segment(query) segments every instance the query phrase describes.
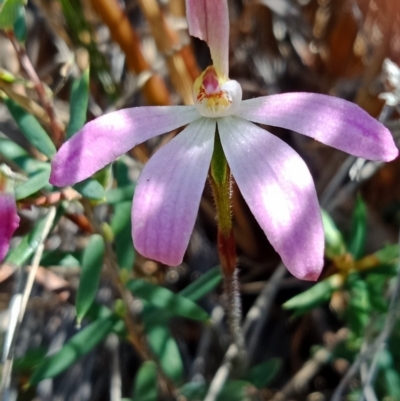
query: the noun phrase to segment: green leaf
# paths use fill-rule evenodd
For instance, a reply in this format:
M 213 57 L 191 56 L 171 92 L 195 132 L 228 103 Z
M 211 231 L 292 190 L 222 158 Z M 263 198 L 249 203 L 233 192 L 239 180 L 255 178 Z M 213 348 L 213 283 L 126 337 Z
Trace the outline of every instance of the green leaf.
M 111 227 L 113 231 L 115 239 L 115 248 L 118 265 L 122 268 L 131 270 L 133 266 L 135 258 L 135 252 L 132 241 L 131 228 L 131 215 L 132 201 L 118 203 L 114 207 L 114 215 L 111 221 Z
M 0 29 L 9 29 L 13 28 L 14 24 L 18 17 L 19 13 L 19 9 L 25 4 L 25 0 L 3 0 L 0 6 Z
M 16 19 L 14 23 L 14 33 L 17 40 L 21 43 L 25 43 L 27 35 L 27 28 L 26 24 L 25 7 L 21 5 L 18 9 L 18 13 Z
M 252 388 L 251 383 L 243 380 L 232 380 L 225 383 L 225 385 L 218 396 L 216 397 L 216 401 L 247 401 L 252 399 L 245 394 Z M 203 383 L 191 382 L 181 387 L 179 390 L 180 395 L 186 399 L 192 401 L 200 401 L 204 399 L 206 395 L 208 390 L 208 386 Z
M 133 401 L 157 401 L 158 392 L 157 391 L 157 366 L 155 362 L 151 361 L 147 361 L 142 364 L 136 377 L 134 387 L 133 397 Z
M 58 352 L 44 359 L 35 371 L 29 381 L 28 385 L 36 385 L 41 381 L 48 378 L 53 378 L 68 368 L 80 358 L 88 353 L 103 340 L 105 339 L 108 334 L 112 332 L 114 326 L 120 318 L 115 315 L 112 315 L 95 321 L 84 328 L 68 340 Z
M 151 305 L 165 310 L 172 315 L 184 317 L 191 319 L 203 321 L 208 320 L 209 316 L 205 311 L 192 301 L 163 287 L 155 285 L 140 279 L 136 279 L 128 282 L 127 287 L 134 295 L 146 301 Z
M 40 243 L 41 238 L 46 225 L 46 216 L 37 221 L 32 230 L 26 235 L 23 238 L 19 245 L 8 253 L 5 261 L 16 265 L 21 266 L 25 264 L 33 254 L 36 250 Z M 59 221 L 60 216 L 56 216 L 54 221 L 53 226 Z
M 284 309 L 291 309 L 297 311 L 300 315 L 312 309 L 316 306 L 329 300 L 333 292 L 337 290 L 342 286 L 343 282 L 342 277 L 338 274 L 336 274 L 314 285 L 309 289 L 300 294 L 295 296 L 283 304 Z
M 134 193 L 135 188 L 136 187 L 132 184 L 106 191 L 106 202 L 111 205 L 114 204 L 125 201 L 131 201 Z
M 82 196 L 91 200 L 94 200 L 101 201 L 105 199 L 105 193 L 104 189 L 101 184 L 97 181 L 93 179 L 90 178 L 74 185 L 73 188 L 77 190 Z
M 27 112 L 15 102 L 7 97 L 4 101 L 12 116 L 28 141 L 42 153 L 50 158 L 54 156 L 56 152 L 56 148 L 46 132 L 39 123 L 35 117 Z
M 393 263 L 397 261 L 400 255 L 400 248 L 398 244 L 394 244 L 392 245 L 388 245 L 383 248 L 375 253 L 374 256 L 378 259 L 381 264 Z
M 334 257 L 342 255 L 346 252 L 346 248 L 344 240 L 342 234 L 336 226 L 333 220 L 327 212 L 322 209 L 321 208 L 321 212 L 324 230 L 325 238 L 325 254 L 329 259 L 333 259 Z
M 48 165 L 48 163 L 37 160 L 31 157 L 28 152 L 14 142 L 8 139 L 0 138 L 0 155 L 9 160 L 12 161 L 29 175 L 36 173 L 40 169 L 45 169 Z
M 363 337 L 365 329 L 370 319 L 372 308 L 369 295 L 368 283 L 361 279 L 360 273 L 353 272 L 347 276 L 346 286 L 350 292 L 348 307 L 346 311 L 347 323 L 350 328 L 355 334 L 356 336 Z
M 45 267 L 54 266 L 71 267 L 75 267 L 80 266 L 81 254 L 80 252 L 68 252 L 62 251 L 58 248 L 51 251 L 45 251 L 41 261 L 41 265 Z
M 51 169 L 49 164 L 46 169 L 40 170 L 34 174 L 30 177 L 29 177 L 27 181 L 20 185 L 16 186 L 15 191 L 15 196 L 17 200 L 20 200 L 26 198 L 35 193 L 43 188 L 47 185 L 49 185 L 49 180 Z
M 183 372 L 183 364 L 178 346 L 169 329 L 166 325 L 160 324 L 146 324 L 146 320 L 144 316 L 145 327 L 148 337 L 149 345 L 159 361 L 162 369 L 166 375 L 176 383 L 182 382 Z
M 359 194 L 357 197 L 355 208 L 353 212 L 351 229 L 349 238 L 348 243 L 348 250 L 353 256 L 355 260 L 360 259 L 364 254 L 367 226 L 367 211 L 366 206 Z
M 70 119 L 66 131 L 66 138 L 68 139 L 73 136 L 76 132 L 80 130 L 86 121 L 87 114 L 87 110 L 89 98 L 89 68 L 87 68 L 79 79 L 74 80 L 71 88 L 70 101 Z
M 47 350 L 43 347 L 40 347 L 28 350 L 22 357 L 18 358 L 14 361 L 13 368 L 14 369 L 20 372 L 23 371 L 31 371 L 40 364 L 40 363 L 44 358 L 47 352 Z
M 77 293 L 76 304 L 77 322 L 79 324 L 90 308 L 95 298 L 98 288 L 101 276 L 105 247 L 104 241 L 101 235 L 95 234 L 91 236 L 91 237 L 87 246 L 84 251 L 82 259 L 82 268 L 80 281 Z
M 244 377 L 245 380 L 251 383 L 256 387 L 260 389 L 267 387 L 276 376 L 280 370 L 282 366 L 282 360 L 278 358 L 274 358 L 253 367 L 248 371 Z
M 196 302 L 202 298 L 220 284 L 222 280 L 222 274 L 219 266 L 210 270 L 201 276 L 181 291 L 178 294 L 192 301 Z

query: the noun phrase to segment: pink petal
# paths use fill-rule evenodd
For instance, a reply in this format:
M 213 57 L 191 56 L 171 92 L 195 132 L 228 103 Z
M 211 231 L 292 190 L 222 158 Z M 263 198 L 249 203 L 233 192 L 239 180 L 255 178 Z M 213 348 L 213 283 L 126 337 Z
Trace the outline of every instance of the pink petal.
M 126 109 L 107 114 L 88 123 L 76 134 L 60 148 L 53 160 L 50 181 L 53 185 L 62 186 L 70 185 L 83 180 L 113 161 L 119 156 L 152 137 L 165 133 L 189 123 L 201 117 L 193 106 L 151 106 Z
M 17 213 L 15 198 L 12 194 L 5 193 L 1 193 L 0 196 L 0 258 L 0 262 L 3 260 L 7 253 L 9 248 L 9 243 L 14 232 L 18 226 L 20 219 Z
M 287 93 L 248 100 L 242 102 L 241 109 L 236 115 L 254 122 L 281 127 L 295 131 L 315 139 L 323 143 L 358 157 L 374 160 L 390 161 L 397 157 L 398 151 L 395 145 L 390 131 L 379 122 L 358 106 L 348 101 L 331 96 L 309 93 Z
M 318 202 L 312 178 L 305 163 L 296 152 L 280 139 L 255 125 L 237 117 L 227 117 L 218 121 L 218 128 L 223 148 L 230 168 L 240 190 L 249 207 L 274 248 L 280 255 L 283 262 L 292 274 L 300 279 L 317 280 L 323 266 L 324 236 Z
M 229 61 L 229 14 L 227 0 L 186 0 L 186 10 L 190 35 L 197 37 L 202 40 L 206 41 L 209 46 L 213 63 L 218 72 L 228 77 Z
M 181 263 L 193 229 L 213 151 L 214 137 L 216 125 L 215 120 L 203 118 L 192 123 L 153 156 L 145 167 L 139 178 L 134 197 L 132 215 L 132 232 L 134 244 L 137 250 L 143 255 L 169 265 L 175 266 Z

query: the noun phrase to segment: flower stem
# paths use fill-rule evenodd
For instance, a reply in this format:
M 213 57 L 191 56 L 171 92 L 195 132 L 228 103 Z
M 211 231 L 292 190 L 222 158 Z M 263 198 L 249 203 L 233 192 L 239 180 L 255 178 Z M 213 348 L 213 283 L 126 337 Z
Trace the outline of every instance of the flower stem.
M 236 247 L 232 224 L 231 205 L 231 173 L 224 154 L 220 140 L 219 135 L 217 130 L 215 138 L 214 151 L 211 163 L 210 174 L 209 174 L 214 197 L 216 205 L 218 228 L 218 249 L 223 275 L 227 317 L 229 327 L 232 339 L 240 354 L 244 355 L 244 350 L 245 346 L 243 333 L 241 327 L 241 307 L 237 275 L 236 262 Z

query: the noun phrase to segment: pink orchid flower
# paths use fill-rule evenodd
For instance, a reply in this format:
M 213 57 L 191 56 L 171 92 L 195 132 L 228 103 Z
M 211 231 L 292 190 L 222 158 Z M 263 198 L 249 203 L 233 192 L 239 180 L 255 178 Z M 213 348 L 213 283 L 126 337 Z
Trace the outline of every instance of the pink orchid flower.
M 9 243 L 15 230 L 16 230 L 19 224 L 20 219 L 17 213 L 16 203 L 15 198 L 13 192 L 12 184 L 7 177 L 0 172 L 0 262 L 4 259 L 9 249 Z
M 181 263 L 191 235 L 213 152 L 215 134 L 218 129 L 222 146 L 233 176 L 246 202 L 271 243 L 291 273 L 301 279 L 317 280 L 323 266 L 324 236 L 317 197 L 312 178 L 306 165 L 297 153 L 279 138 L 254 124 L 254 122 L 293 130 L 353 155 L 372 160 L 390 161 L 399 154 L 388 129 L 354 104 L 338 98 L 313 93 L 287 93 L 242 101 L 242 91 L 238 82 L 228 78 L 228 56 L 229 34 L 228 6 L 226 0 L 186 0 L 190 34 L 206 41 L 209 45 L 213 62 L 194 83 L 194 106 L 141 107 L 122 110 L 108 114 L 88 123 L 73 137 L 61 147 L 53 161 L 51 183 L 60 186 L 70 185 L 85 179 L 135 146 L 155 136 L 186 125 L 185 129 L 155 154 L 145 166 L 139 178 L 134 197 L 132 213 L 133 240 L 136 248 L 143 255 L 169 265 L 177 265 Z

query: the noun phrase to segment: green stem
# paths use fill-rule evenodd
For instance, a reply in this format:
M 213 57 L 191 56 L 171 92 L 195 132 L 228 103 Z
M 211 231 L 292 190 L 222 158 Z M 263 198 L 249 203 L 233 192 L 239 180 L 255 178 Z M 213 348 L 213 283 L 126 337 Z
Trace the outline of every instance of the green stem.
M 216 205 L 218 229 L 218 248 L 224 281 L 224 289 L 226 301 L 226 308 L 228 324 L 232 338 L 240 353 L 244 352 L 244 338 L 241 326 L 241 308 L 236 265 L 236 246 L 233 231 L 231 209 L 231 177 L 230 170 L 223 151 L 218 131 L 217 130 L 215 138 L 214 150 L 211 163 L 210 174 L 210 180 Z

